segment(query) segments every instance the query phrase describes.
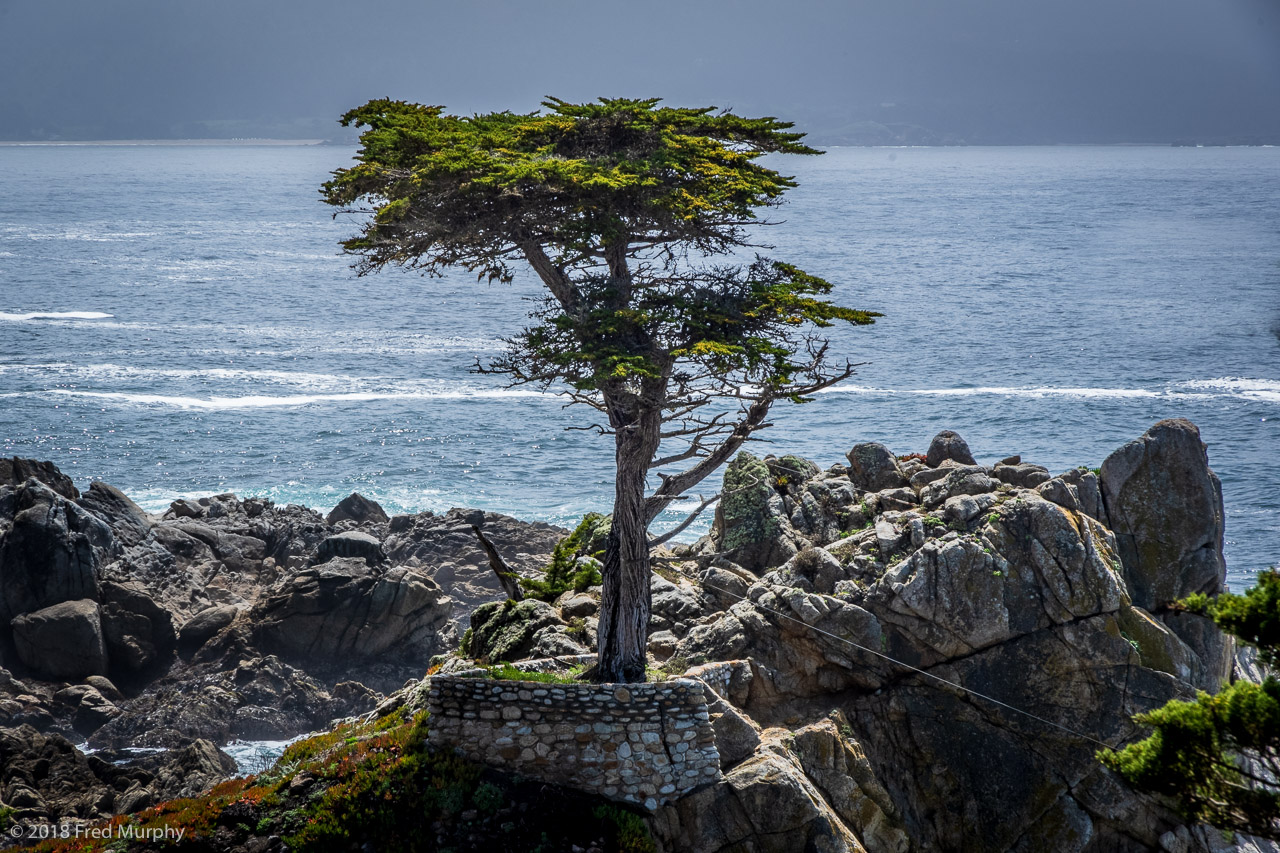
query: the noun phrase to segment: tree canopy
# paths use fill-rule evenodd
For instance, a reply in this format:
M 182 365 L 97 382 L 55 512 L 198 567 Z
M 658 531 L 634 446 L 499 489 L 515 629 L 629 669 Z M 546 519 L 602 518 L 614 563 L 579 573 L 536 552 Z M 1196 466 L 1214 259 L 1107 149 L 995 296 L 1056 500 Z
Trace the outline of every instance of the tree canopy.
M 1227 829 L 1280 840 L 1280 683 L 1269 672 L 1260 685 L 1246 680 L 1232 683 L 1213 696 L 1201 691 L 1193 702 L 1174 700 L 1157 709 L 1134 717 L 1136 722 L 1152 728 L 1151 735 L 1118 751 L 1099 754 L 1102 761 L 1138 788 L 1171 797 L 1187 818 Z M 1226 593 L 1213 600 L 1201 595 L 1191 596 L 1182 606 L 1209 616 L 1223 629 L 1257 648 L 1260 663 L 1273 668 L 1280 657 L 1280 575 L 1274 569 L 1260 573 L 1257 585 L 1242 595 Z
M 454 116 L 442 108 L 381 99 L 344 114 L 343 124 L 365 127 L 354 167 L 338 170 L 322 190 L 325 202 L 369 214 L 358 234 L 343 243 L 361 275 L 392 265 L 436 275 L 458 266 L 487 281 L 510 282 L 518 266 L 528 264 L 550 294 L 533 314 L 534 324 L 509 340 L 508 352 L 483 369 L 556 389 L 606 415 L 596 429 L 615 437 L 617 472 L 613 521 L 605 557 L 600 649 L 602 673 L 618 680 L 641 680 L 648 621 L 648 526 L 661 511 L 725 462 L 765 422 L 771 404 L 780 399 L 799 400 L 852 374 L 851 364 L 829 365 L 827 341 L 814 332 L 838 322 L 867 325 L 880 315 L 830 303 L 831 283 L 784 261 L 725 257 L 752 247 L 750 227 L 759 224 L 758 211 L 776 205 L 795 181 L 757 162 L 768 153 L 817 154 L 788 123 L 772 118 L 746 118 L 709 108 L 671 108 L 656 100 L 605 99 L 581 105 L 549 98 L 540 112 Z M 646 495 L 648 471 L 688 461 L 687 470 L 659 475 L 660 485 Z

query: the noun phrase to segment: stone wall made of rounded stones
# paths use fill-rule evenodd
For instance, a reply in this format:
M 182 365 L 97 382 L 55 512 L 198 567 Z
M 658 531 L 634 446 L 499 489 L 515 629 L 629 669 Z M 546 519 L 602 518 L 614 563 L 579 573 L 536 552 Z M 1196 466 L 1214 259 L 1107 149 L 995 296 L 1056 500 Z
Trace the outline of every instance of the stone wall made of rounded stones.
M 721 697 L 738 706 L 745 705 L 753 676 L 750 660 L 735 660 L 714 662 L 695 666 L 687 670 L 682 677 L 688 679 L 695 679 L 702 682 Z
M 429 687 L 429 742 L 434 746 L 453 749 L 468 758 L 491 766 L 653 809 L 719 777 L 719 756 L 707 709 L 705 684 L 689 679 L 640 684 L 559 684 L 436 675 Z

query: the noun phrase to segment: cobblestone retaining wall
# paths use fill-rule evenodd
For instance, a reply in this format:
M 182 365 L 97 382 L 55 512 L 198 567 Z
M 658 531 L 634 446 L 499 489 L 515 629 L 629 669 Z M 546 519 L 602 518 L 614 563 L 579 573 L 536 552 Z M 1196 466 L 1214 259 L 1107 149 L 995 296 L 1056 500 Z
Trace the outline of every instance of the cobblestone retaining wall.
M 753 677 L 750 660 L 736 660 L 711 663 L 695 666 L 687 670 L 682 677 L 701 681 L 721 697 L 738 706 L 745 705 Z
M 649 811 L 719 777 L 719 756 L 707 709 L 705 684 L 689 679 L 639 684 L 555 684 L 435 675 L 429 687 L 429 743 L 439 747 L 452 748 L 471 759 L 509 771 L 643 806 Z

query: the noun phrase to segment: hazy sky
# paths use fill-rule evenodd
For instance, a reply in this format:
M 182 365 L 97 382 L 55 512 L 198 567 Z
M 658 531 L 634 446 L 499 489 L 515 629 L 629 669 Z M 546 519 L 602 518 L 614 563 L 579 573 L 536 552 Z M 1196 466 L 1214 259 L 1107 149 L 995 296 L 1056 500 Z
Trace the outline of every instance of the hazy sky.
M 0 0 L 0 138 L 114 138 L 266 135 L 332 137 L 341 111 L 380 95 L 448 106 L 455 111 L 532 110 L 541 97 L 659 96 L 678 104 L 710 104 L 793 118 L 820 140 L 867 133 L 868 122 L 919 126 L 949 139 L 975 142 L 1280 141 L 1280 0 L 846 0 L 627 2 L 602 0 L 15 0 Z

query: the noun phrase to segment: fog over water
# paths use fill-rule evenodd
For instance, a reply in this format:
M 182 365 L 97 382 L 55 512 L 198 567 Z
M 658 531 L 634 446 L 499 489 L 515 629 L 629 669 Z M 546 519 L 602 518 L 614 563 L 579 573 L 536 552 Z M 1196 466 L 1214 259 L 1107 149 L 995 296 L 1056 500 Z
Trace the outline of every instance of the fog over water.
M 822 143 L 972 143 L 1135 142 L 1280 143 L 1280 5 L 1272 0 L 963 0 L 823 0 L 643 3 L 509 0 L 457 3 L 410 0 L 301 0 L 190 2 L 167 0 L 0 0 L 0 139 L 333 137 L 342 111 L 376 96 L 443 104 L 457 111 L 532 110 L 542 97 L 660 96 L 676 104 L 710 104 L 793 119 Z

